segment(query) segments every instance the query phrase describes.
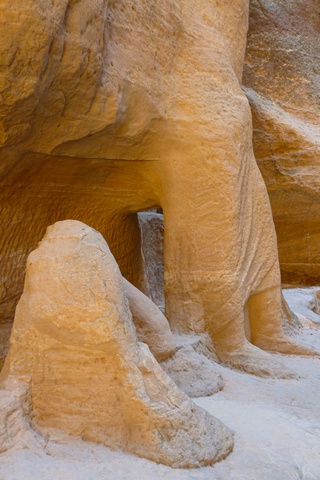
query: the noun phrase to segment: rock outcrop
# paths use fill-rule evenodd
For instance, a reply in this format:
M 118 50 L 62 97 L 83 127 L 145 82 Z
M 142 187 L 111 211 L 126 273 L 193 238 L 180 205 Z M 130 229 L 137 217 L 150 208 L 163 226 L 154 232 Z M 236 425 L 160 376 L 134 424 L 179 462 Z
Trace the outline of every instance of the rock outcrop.
M 175 341 L 166 318 L 156 305 L 145 295 L 125 279 L 123 279 L 124 292 L 128 300 L 130 309 L 133 319 L 139 341 L 146 343 L 157 360 L 162 361 L 167 359 L 175 353 L 176 347 Z
M 14 380 L 30 385 L 31 417 L 36 429 L 44 435 L 50 435 L 50 429 L 60 429 L 68 433 L 117 449 L 121 449 L 173 467 L 196 467 L 210 464 L 225 457 L 232 449 L 232 436 L 225 426 L 191 401 L 162 370 L 145 344 L 138 342 L 123 287 L 122 277 L 106 243 L 99 233 L 79 221 L 63 221 L 49 227 L 46 235 L 37 249 L 29 255 L 24 291 L 17 308 L 11 339 L 11 346 L 2 374 L 2 387 Z
M 320 39 L 319 4 L 317 0 L 292 1 L 270 0 L 253 0 L 250 4 L 250 24 L 243 80 L 253 113 L 253 143 L 256 158 L 269 192 L 277 234 L 282 278 L 285 283 L 298 284 L 319 284 L 320 280 L 320 131 L 319 123 L 320 107 L 320 88 L 319 73 Z
M 164 246 L 166 315 L 173 330 L 180 332 L 210 332 L 220 361 L 258 374 L 273 370 L 274 359 L 256 347 L 284 352 L 310 352 L 294 346 L 282 333 L 280 281 L 276 239 L 268 196 L 253 154 L 251 132 L 251 110 L 241 87 L 248 18 L 248 0 L 225 2 L 206 0 L 171 0 L 161 3 L 147 0 L 91 1 L 56 0 L 54 6 L 46 1 L 39 6 L 31 0 L 18 4 L 1 0 L 1 21 L 5 22 L 1 61 L 4 74 L 1 81 L 2 91 L 1 210 L 3 232 L 0 249 L 3 324 L 9 325 L 16 302 L 22 290 L 25 257 L 42 237 L 48 225 L 66 218 L 80 220 L 99 230 L 107 240 L 125 278 L 139 288 L 143 278 L 143 264 L 136 212 L 161 206 L 165 220 L 165 237 Z

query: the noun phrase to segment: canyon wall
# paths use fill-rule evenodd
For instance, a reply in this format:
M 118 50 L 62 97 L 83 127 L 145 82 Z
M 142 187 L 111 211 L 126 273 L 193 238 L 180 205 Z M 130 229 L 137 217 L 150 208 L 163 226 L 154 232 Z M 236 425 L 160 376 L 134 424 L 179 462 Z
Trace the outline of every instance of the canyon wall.
M 320 35 L 319 2 L 315 0 L 290 0 L 286 2 L 279 0 L 253 0 L 250 5 L 250 23 L 243 80 L 253 113 L 253 140 L 255 155 L 269 192 L 277 234 L 282 277 L 283 282 L 295 284 L 319 284 L 320 280 L 320 130 L 319 124 L 320 104 L 320 69 L 319 65 L 320 47 Z
M 274 361 L 259 348 L 297 353 L 296 347 L 283 335 L 280 281 L 276 239 L 268 196 L 253 154 L 251 112 L 241 86 L 248 22 L 248 0 L 237 0 L 223 4 L 218 0 L 151 2 L 146 0 L 114 1 L 65 0 L 8 4 L 1 0 L 0 9 L 4 35 L 1 54 L 2 76 L 1 220 L 2 230 L 0 251 L 1 283 L 2 334 L 9 333 L 15 306 L 22 290 L 26 256 L 37 245 L 49 224 L 68 218 L 80 220 L 100 231 L 109 244 L 124 277 L 143 290 L 144 276 L 137 212 L 158 207 L 163 208 L 165 223 L 164 254 L 166 315 L 175 332 L 209 332 L 219 360 L 251 372 L 265 374 Z M 8 343 L 7 338 L 2 341 L 4 356 Z

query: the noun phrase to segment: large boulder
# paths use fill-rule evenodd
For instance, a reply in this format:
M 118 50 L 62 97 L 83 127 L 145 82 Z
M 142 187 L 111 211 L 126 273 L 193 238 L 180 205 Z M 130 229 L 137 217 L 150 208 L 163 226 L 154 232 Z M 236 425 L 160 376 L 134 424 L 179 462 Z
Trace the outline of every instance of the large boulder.
M 30 386 L 31 417 L 36 429 L 43 435 L 50 435 L 51 429 L 60 429 L 70 434 L 117 449 L 121 449 L 173 467 L 196 467 L 210 464 L 225 457 L 232 449 L 232 438 L 227 428 L 217 420 L 196 405 L 183 393 L 176 386 L 160 367 L 146 345 L 138 342 L 127 300 L 124 293 L 122 277 L 106 243 L 99 233 L 79 221 L 63 221 L 49 227 L 43 240 L 37 249 L 29 255 L 24 291 L 17 308 L 11 339 L 10 351 L 1 375 L 3 388 L 17 380 Z

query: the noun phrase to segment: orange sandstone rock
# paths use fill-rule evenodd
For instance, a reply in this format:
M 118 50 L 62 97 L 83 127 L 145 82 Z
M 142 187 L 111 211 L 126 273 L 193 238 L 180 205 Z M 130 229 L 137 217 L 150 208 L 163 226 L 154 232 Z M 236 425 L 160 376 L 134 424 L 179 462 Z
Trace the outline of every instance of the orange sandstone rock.
M 139 233 L 136 212 L 162 206 L 165 220 L 164 254 L 166 314 L 173 330 L 181 332 L 210 332 L 219 360 L 254 373 L 272 372 L 275 367 L 273 359 L 249 342 L 266 349 L 300 353 L 282 334 L 280 279 L 276 240 L 268 196 L 253 154 L 251 132 L 251 111 L 241 86 L 248 17 L 248 0 L 236 0 L 232 2 L 177 0 L 158 2 L 146 0 L 90 1 L 86 0 L 36 4 L 31 0 L 18 4 L 0 0 L 1 18 L 6 24 L 1 60 L 3 66 L 1 119 L 2 123 L 1 178 L 1 211 L 3 230 L 1 245 L 3 323 L 9 324 L 15 304 L 21 292 L 25 258 L 42 237 L 47 225 L 66 218 L 80 220 L 99 230 L 107 240 L 125 278 L 138 287 L 144 282 Z
M 63 221 L 49 227 L 43 240 L 37 249 L 29 255 L 24 291 L 17 308 L 11 339 L 11 347 L 2 374 L 3 386 L 15 379 L 30 386 L 33 423 L 42 434 L 50 434 L 50 429 L 59 429 L 71 434 L 118 449 L 122 449 L 163 464 L 183 468 L 207 465 L 225 457 L 232 448 L 232 436 L 226 427 L 191 401 L 162 370 L 145 344 L 138 342 L 123 287 L 122 277 L 106 243 L 99 233 L 79 221 Z
M 124 291 L 129 303 L 129 307 L 131 312 L 139 341 L 146 343 L 155 357 L 159 361 L 165 360 L 173 355 L 176 349 L 175 341 L 166 318 L 157 306 L 146 296 L 125 279 L 123 279 L 123 285 Z
M 282 277 L 284 283 L 311 284 L 318 284 L 320 280 L 320 158 L 319 150 L 320 138 L 319 115 L 320 111 L 319 82 L 320 31 L 319 16 L 319 4 L 317 0 L 290 1 L 284 2 L 280 0 L 253 0 L 250 4 L 250 24 L 243 81 L 247 88 L 246 92 L 252 108 L 254 133 L 253 138 L 254 151 L 269 192 L 277 234 Z

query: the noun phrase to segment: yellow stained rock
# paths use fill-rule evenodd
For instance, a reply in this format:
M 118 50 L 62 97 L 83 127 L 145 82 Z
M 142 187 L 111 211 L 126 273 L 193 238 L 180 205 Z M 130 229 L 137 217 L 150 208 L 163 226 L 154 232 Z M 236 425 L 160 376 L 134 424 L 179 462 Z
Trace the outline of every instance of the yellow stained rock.
M 250 4 L 250 24 L 243 80 L 253 113 L 253 142 L 255 155 L 269 193 L 278 240 L 279 256 L 283 283 L 316 285 L 320 283 L 320 137 L 319 118 L 320 110 L 319 87 L 319 61 L 320 51 L 319 28 L 319 4 L 317 0 L 294 1 L 284 2 L 280 0 L 253 0 Z
M 50 227 L 38 248 L 29 255 L 24 291 L 17 307 L 11 339 L 11 346 L 1 377 L 3 388 L 17 381 L 30 386 L 29 392 L 33 425 L 44 436 L 56 429 L 117 449 L 121 449 L 176 468 L 198 467 L 208 465 L 224 458 L 232 449 L 233 441 L 229 429 L 207 412 L 194 404 L 163 371 L 145 344 L 138 342 L 119 269 L 106 243 L 100 234 L 81 222 L 69 220 L 57 223 Z M 3 451 L 11 446 L 12 439 L 5 428 L 0 433 L 0 444 Z M 12 408 L 6 415 L 19 419 L 22 412 L 11 415 L 18 400 L 12 401 Z M 17 423 L 7 422 L 14 436 Z
M 248 20 L 248 0 L 225 2 L 202 0 L 170 0 L 163 2 L 144 0 L 92 0 L 44 2 L 40 5 L 31 0 L 22 3 L 0 0 L 1 20 L 6 27 L 0 29 L 5 38 L 1 55 L 3 91 L 0 113 L 4 143 L 1 152 L 1 213 L 3 232 L 1 236 L 1 299 L 3 332 L 9 332 L 15 306 L 22 291 L 26 257 L 42 238 L 48 225 L 69 218 L 82 221 L 100 231 L 109 244 L 124 277 L 138 288 L 143 282 L 143 264 L 136 212 L 162 206 L 165 222 L 164 254 L 166 315 L 174 332 L 209 332 L 220 361 L 257 374 L 273 373 L 276 368 L 274 359 L 256 347 L 290 353 L 309 353 L 289 342 L 282 334 L 280 278 L 276 238 L 268 196 L 253 154 L 251 112 L 241 86 Z M 9 339 L 2 339 L 2 357 L 6 351 Z

